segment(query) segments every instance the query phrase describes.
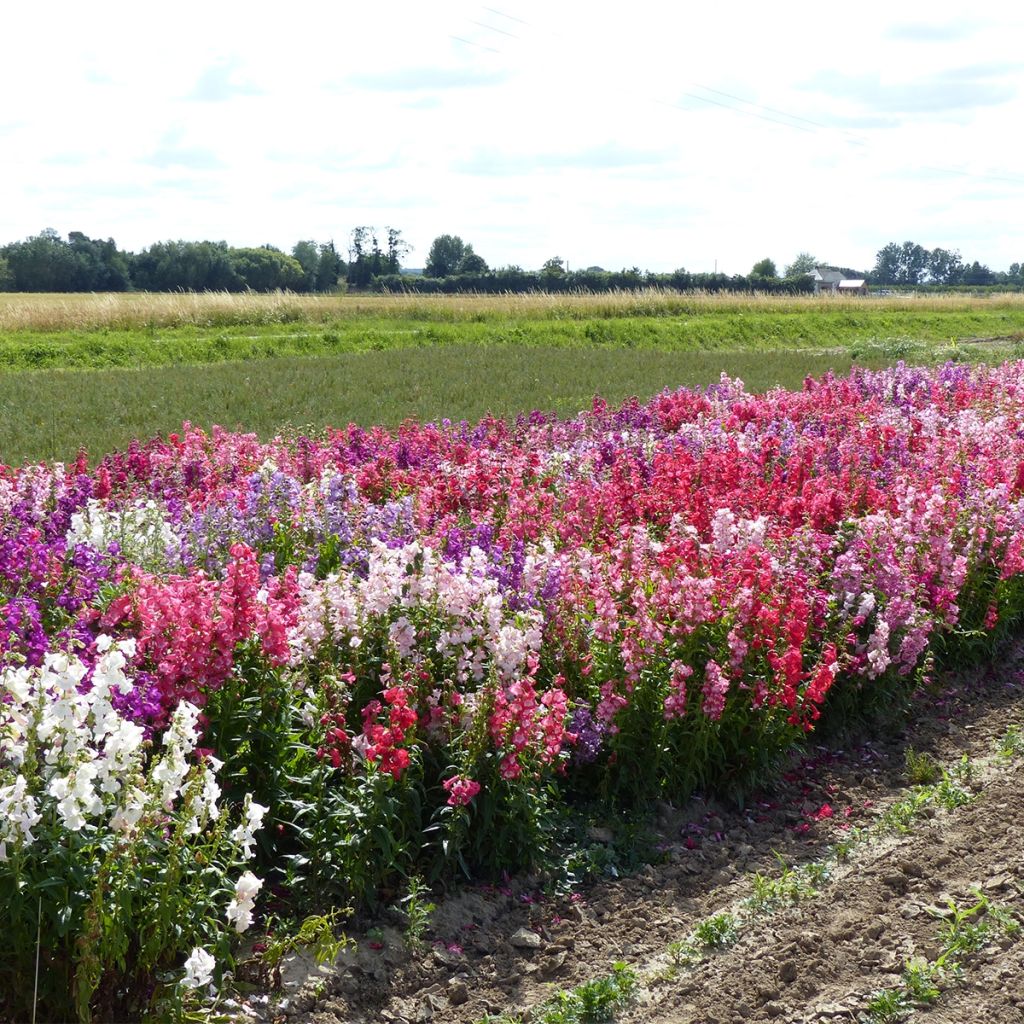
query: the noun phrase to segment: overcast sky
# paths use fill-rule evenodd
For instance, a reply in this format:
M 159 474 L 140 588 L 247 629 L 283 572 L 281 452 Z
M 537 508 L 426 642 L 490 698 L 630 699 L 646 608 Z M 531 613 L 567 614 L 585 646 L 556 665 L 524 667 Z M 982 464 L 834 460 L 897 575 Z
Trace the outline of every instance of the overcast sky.
M 712 270 L 741 274 L 766 255 L 782 267 L 802 250 L 839 265 L 868 269 L 883 243 L 908 240 L 951 248 L 1000 270 L 1024 258 L 1024 20 L 1021 5 L 952 2 L 718 3 L 494 0 L 495 6 L 452 0 L 380 4 L 191 0 L 161 6 L 116 0 L 7 4 L 0 44 L 0 244 L 52 228 L 108 237 L 135 251 L 161 238 L 222 239 L 236 246 L 333 239 L 344 249 L 353 225 L 393 225 L 415 247 L 405 264 L 421 267 L 434 236 L 457 233 L 492 264 L 535 268 L 554 255 L 577 267 Z

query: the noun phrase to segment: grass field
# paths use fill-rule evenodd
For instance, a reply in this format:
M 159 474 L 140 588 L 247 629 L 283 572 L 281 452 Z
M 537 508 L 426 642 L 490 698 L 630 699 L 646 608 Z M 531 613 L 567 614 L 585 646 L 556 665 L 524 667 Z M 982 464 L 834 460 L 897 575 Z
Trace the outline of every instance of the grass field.
M 171 295 L 13 295 L 0 297 L 0 462 L 72 457 L 81 445 L 95 455 L 124 445 L 132 438 L 173 431 L 186 419 L 206 427 L 214 423 L 267 435 L 289 426 L 319 427 L 341 423 L 394 425 L 404 419 L 475 419 L 489 412 L 506 416 L 536 408 L 572 415 L 599 393 L 611 402 L 633 395 L 644 398 L 667 387 L 707 384 L 725 371 L 757 390 L 798 385 L 805 375 L 906 361 L 925 362 L 969 358 L 997 362 L 1019 353 L 1024 340 L 1024 296 L 848 298 L 633 292 L 604 295 L 413 296 Z

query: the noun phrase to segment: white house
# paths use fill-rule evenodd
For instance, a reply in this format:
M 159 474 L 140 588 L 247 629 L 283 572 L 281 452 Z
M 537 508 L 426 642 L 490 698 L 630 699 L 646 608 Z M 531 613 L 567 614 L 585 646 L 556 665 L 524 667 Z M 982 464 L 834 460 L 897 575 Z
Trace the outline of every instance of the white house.
M 840 284 L 845 280 L 844 276 L 841 272 L 817 265 L 811 273 L 815 295 L 824 292 L 838 293 Z

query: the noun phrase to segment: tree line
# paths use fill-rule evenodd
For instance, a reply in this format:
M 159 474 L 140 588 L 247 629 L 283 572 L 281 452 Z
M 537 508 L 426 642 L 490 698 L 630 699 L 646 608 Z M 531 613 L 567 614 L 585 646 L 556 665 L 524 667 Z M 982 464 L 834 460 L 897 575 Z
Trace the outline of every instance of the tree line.
M 270 244 L 257 247 L 232 247 L 223 241 L 160 241 L 136 253 L 120 250 L 113 239 L 93 239 L 80 232 L 71 232 L 66 239 L 50 228 L 22 241 L 0 246 L 0 291 L 41 292 L 144 291 L 253 291 L 334 292 L 343 284 L 367 288 L 376 276 L 400 272 L 400 259 L 408 249 L 397 229 L 387 228 L 382 245 L 374 228 L 361 226 L 353 231 L 347 260 L 332 242 L 298 241 L 289 254 Z
M 912 286 L 925 284 L 982 286 L 1005 285 L 1012 287 L 1024 287 L 1024 266 L 1019 262 L 1012 263 L 1007 271 L 995 271 L 975 260 L 968 264 L 957 250 L 949 250 L 939 247 L 929 250 L 917 243 L 907 241 L 901 244 L 893 242 L 887 244 L 878 252 L 875 265 L 870 275 L 872 283 L 883 285 Z
M 113 239 L 94 239 L 74 230 L 65 239 L 52 229 L 0 248 L 0 291 L 45 292 L 162 291 L 289 291 L 303 293 L 330 293 L 345 288 L 382 291 L 447 292 L 603 291 L 655 287 L 689 290 L 795 293 L 813 291 L 812 271 L 825 267 L 879 286 L 916 287 L 1024 287 L 1024 267 L 1015 261 L 1007 271 L 995 271 L 976 261 L 969 263 L 956 250 L 928 249 L 914 242 L 888 243 L 878 252 L 873 269 L 864 271 L 828 264 L 803 251 L 779 274 L 773 259 L 758 260 L 747 274 L 691 272 L 681 268 L 666 274 L 643 271 L 636 266 L 613 271 L 597 266 L 571 270 L 561 257 L 551 257 L 536 271 L 513 265 L 493 268 L 457 235 L 439 234 L 430 245 L 422 273 L 403 272 L 402 261 L 412 249 L 397 228 L 354 227 L 344 256 L 332 241 L 301 240 L 287 253 L 274 246 L 232 247 L 223 241 L 162 241 L 134 253 L 119 249 Z

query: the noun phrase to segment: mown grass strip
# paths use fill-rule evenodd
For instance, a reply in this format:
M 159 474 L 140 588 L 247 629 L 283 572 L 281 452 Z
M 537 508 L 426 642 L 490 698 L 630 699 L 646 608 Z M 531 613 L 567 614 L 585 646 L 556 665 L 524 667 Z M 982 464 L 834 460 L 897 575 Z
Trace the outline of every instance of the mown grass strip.
M 780 349 L 878 351 L 892 358 L 945 358 L 967 339 L 1002 339 L 979 347 L 991 354 L 993 344 L 1008 352 L 1024 337 L 1024 307 L 903 310 L 867 305 L 855 309 L 809 308 L 779 311 L 754 307 L 744 311 L 713 309 L 686 314 L 579 318 L 575 316 L 427 319 L 383 316 L 377 313 L 322 322 L 303 320 L 293 322 L 144 324 L 95 327 L 86 322 L 65 327 L 0 329 L 0 370 L 137 368 L 247 360 L 456 345 L 514 345 L 521 348 L 620 348 L 674 351 L 774 351 Z

